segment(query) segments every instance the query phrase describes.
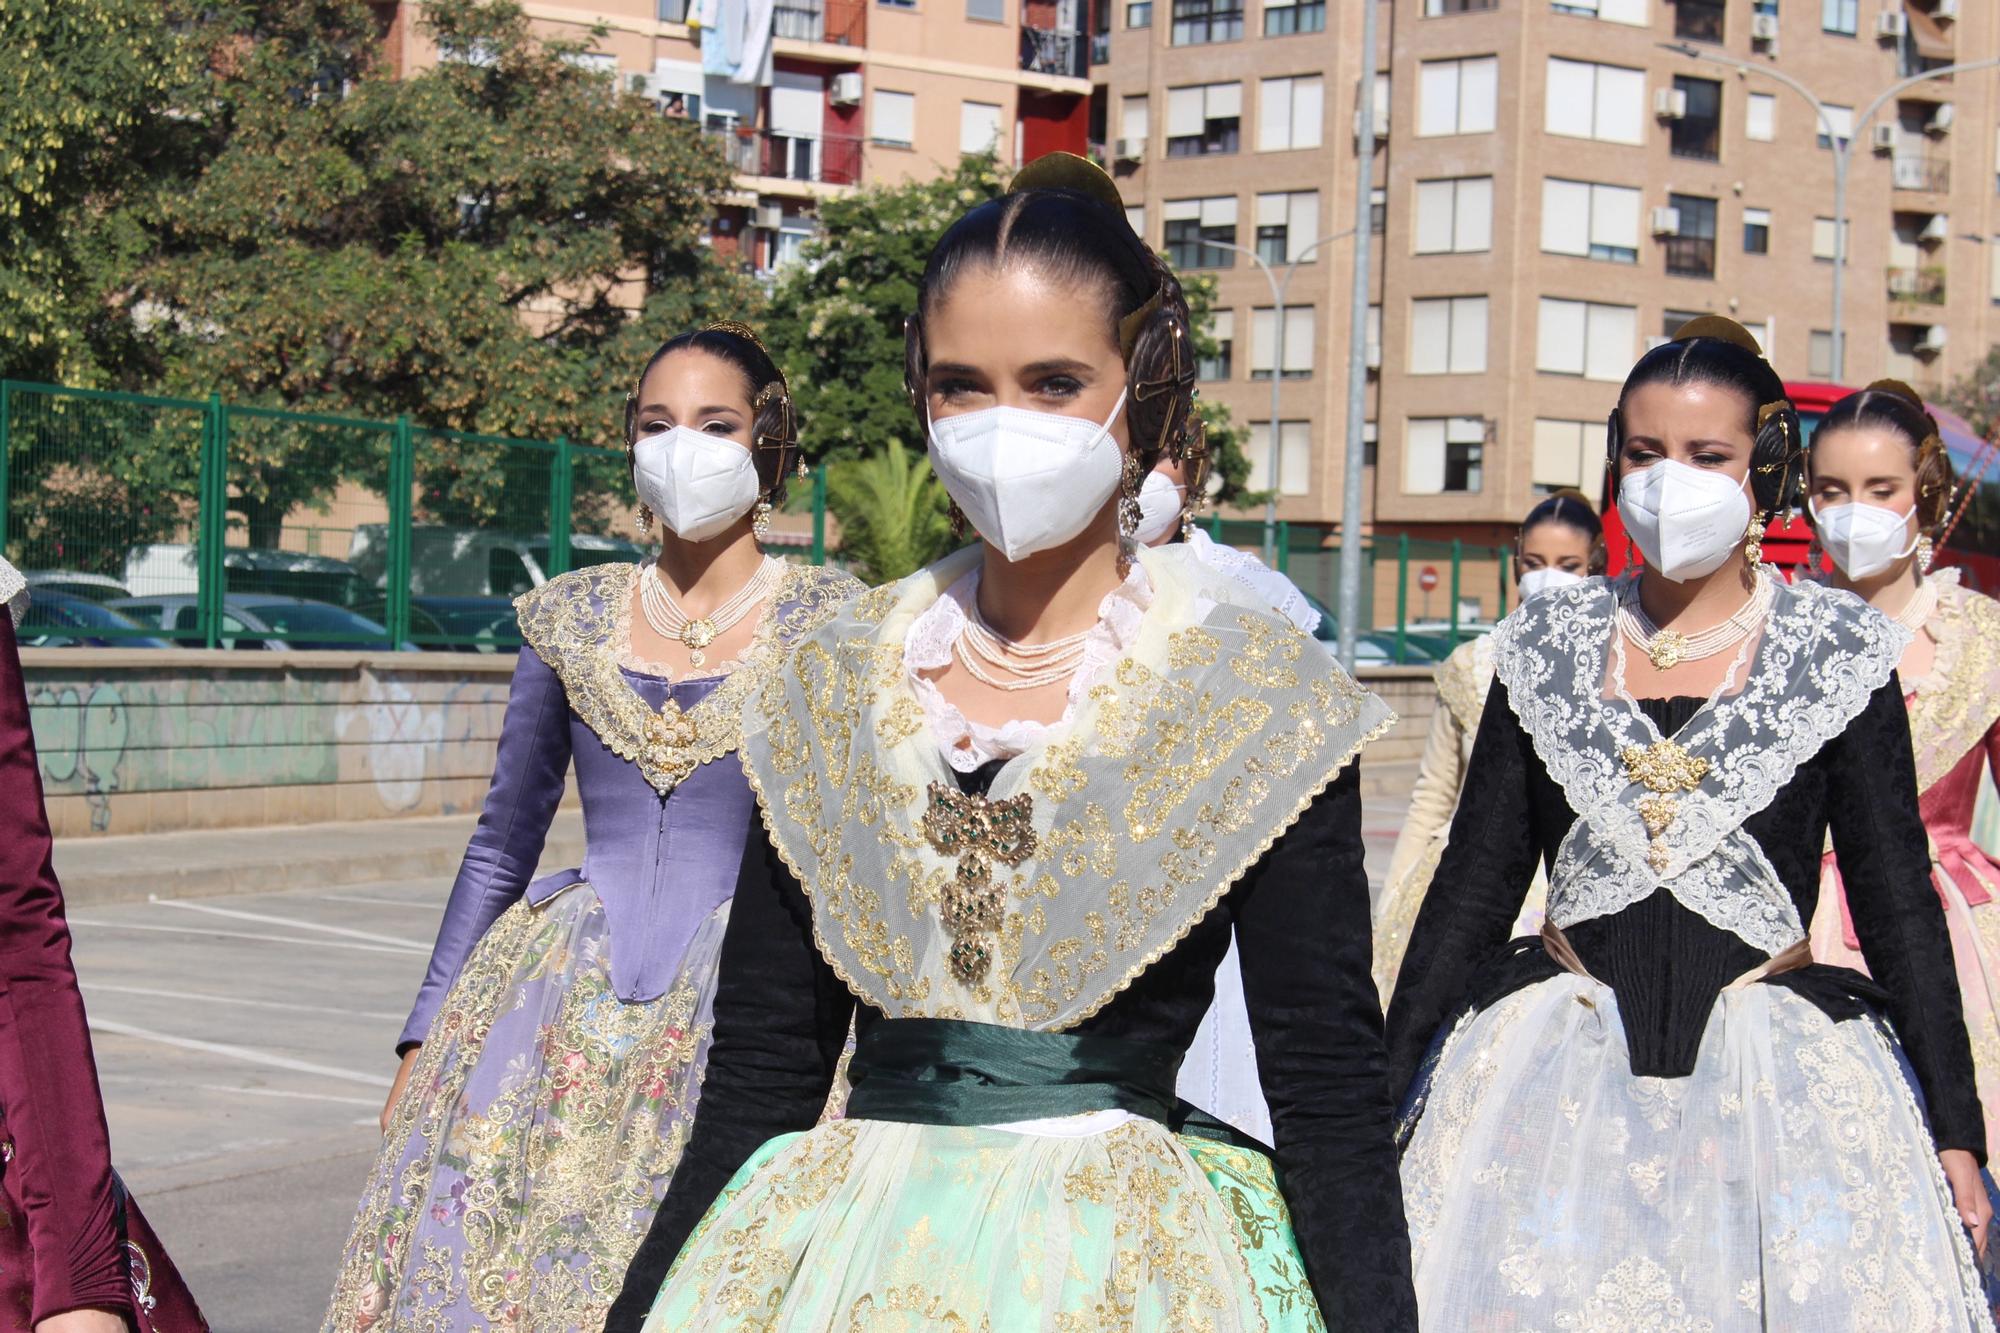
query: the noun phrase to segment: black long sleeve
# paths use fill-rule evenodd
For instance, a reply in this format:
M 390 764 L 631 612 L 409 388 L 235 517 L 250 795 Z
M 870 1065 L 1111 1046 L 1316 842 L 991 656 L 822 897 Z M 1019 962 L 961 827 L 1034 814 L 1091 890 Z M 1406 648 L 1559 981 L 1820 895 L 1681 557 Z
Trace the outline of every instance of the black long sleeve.
M 777 1135 L 811 1129 L 825 1104 L 854 1008 L 853 998 L 819 954 L 813 938 L 806 896 L 759 828 L 752 829 L 720 954 L 711 1046 L 695 1125 L 667 1194 L 633 1260 L 606 1323 L 606 1333 L 638 1333 L 676 1256 L 699 1220 L 728 1181 L 757 1148 Z
M 1829 749 L 1828 819 L 1860 945 L 1872 976 L 1888 994 L 1887 1014 L 1924 1094 L 1934 1138 L 1939 1149 L 1966 1149 L 1984 1162 L 1987 1146 L 1947 923 L 1932 879 L 1927 835 L 1919 814 L 1914 763 L 1902 686 L 1893 675 Z
M 1335 1329 L 1415 1330 L 1417 1317 L 1389 1097 L 1379 1000 L 1371 978 L 1369 887 L 1363 862 L 1358 765 L 1351 765 L 1276 846 L 1232 897 L 1247 1009 L 1275 1139 L 1276 1161 L 1306 1268 L 1328 1326 Z

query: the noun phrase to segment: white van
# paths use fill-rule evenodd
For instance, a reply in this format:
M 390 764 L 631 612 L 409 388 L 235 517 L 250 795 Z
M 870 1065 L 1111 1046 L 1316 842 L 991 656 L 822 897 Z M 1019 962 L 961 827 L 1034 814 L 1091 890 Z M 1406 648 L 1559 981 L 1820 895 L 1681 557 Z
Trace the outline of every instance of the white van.
M 522 536 L 441 525 L 418 524 L 411 527 L 410 593 L 421 596 L 515 596 L 547 582 L 551 540 L 545 536 Z M 369 585 L 380 589 L 387 585 L 387 524 L 362 524 L 354 529 L 348 561 Z M 649 558 L 647 549 L 626 539 L 575 532 L 570 536 L 571 568 Z

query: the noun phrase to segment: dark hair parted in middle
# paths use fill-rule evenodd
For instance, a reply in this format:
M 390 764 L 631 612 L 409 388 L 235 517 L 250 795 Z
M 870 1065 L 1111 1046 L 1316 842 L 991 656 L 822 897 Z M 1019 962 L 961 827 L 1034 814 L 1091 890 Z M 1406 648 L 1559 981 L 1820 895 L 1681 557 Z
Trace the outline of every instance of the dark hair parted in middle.
M 1942 441 L 1936 421 L 1914 389 L 1899 380 L 1879 380 L 1837 401 L 1820 421 L 1816 441 L 1843 429 L 1880 429 L 1892 433 L 1913 451 L 1913 464 L 1916 475 L 1916 509 L 1919 528 L 1926 532 L 1934 531 L 1949 507 L 1954 481 L 1951 461 Z
M 783 374 L 750 327 L 734 322 L 719 322 L 669 338 L 648 359 L 627 396 L 624 425 L 628 459 L 635 441 L 640 391 L 648 374 L 666 357 L 683 350 L 699 350 L 728 362 L 743 375 L 752 410 L 751 453 L 766 500 L 774 506 L 784 503 L 786 486 L 798 457 L 798 428 L 794 406 Z
M 1603 573 L 1608 565 L 1608 551 L 1603 536 L 1602 524 L 1594 508 L 1580 490 L 1564 488 L 1549 495 L 1532 507 L 1520 527 L 1515 548 L 1533 531 L 1546 525 L 1559 525 L 1583 535 L 1590 543 L 1587 569 L 1590 574 Z
M 1622 410 L 1633 390 L 1648 385 L 1710 385 L 1735 392 L 1745 400 L 1746 426 L 1753 438 L 1750 485 L 1757 510 L 1767 515 L 1786 511 L 1797 505 L 1804 483 L 1802 439 L 1798 419 L 1779 376 L 1759 352 L 1751 335 L 1732 320 L 1706 315 L 1683 326 L 1674 340 L 1648 351 L 1635 365 L 1621 388 L 1618 406 L 1609 416 L 1607 436 L 1608 464 L 1615 470 L 1624 442 Z
M 978 206 L 954 223 L 934 248 L 920 283 L 917 311 L 906 326 L 906 383 L 922 426 L 928 426 L 926 320 L 967 270 L 1027 264 L 1075 293 L 1080 307 L 1100 309 L 1108 331 L 1125 356 L 1128 396 L 1125 409 L 1133 450 L 1140 467 L 1150 469 L 1163 453 L 1200 465 L 1198 431 L 1190 431 L 1196 367 L 1186 299 L 1177 278 L 1134 232 L 1124 216 L 1081 189 L 1029 187 Z

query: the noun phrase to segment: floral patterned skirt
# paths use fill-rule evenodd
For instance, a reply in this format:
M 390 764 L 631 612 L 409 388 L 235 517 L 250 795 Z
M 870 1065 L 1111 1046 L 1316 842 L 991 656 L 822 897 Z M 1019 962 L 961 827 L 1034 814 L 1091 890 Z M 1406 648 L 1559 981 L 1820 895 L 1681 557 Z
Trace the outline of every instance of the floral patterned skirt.
M 1447 1329 L 1855 1330 L 1991 1330 L 1972 1256 L 1916 1099 L 1885 1029 L 1869 1018 L 1837 1022 L 1790 990 L 1756 983 L 1722 993 L 1709 1017 L 1693 1074 L 1680 1079 L 1633 1076 L 1614 991 L 1590 979 L 1566 975 L 1525 987 L 1461 1022 L 1438 1052 L 1402 1168 L 1415 1278 L 1423 1326 Z
M 611 987 L 605 914 L 591 886 L 579 883 L 537 906 L 518 902 L 493 925 L 469 957 L 435 1020 L 395 1113 L 346 1246 L 323 1333 L 518 1330 L 598 1330 L 668 1184 L 686 1140 L 706 1053 L 715 964 L 729 909 L 725 903 L 700 926 L 667 993 L 647 1003 L 622 1002 Z
M 645 1325 L 646 1333 L 731 1329 L 772 1333 L 1060 1330 L 1323 1330 L 1272 1167 L 1262 1154 L 1194 1136 L 1176 1136 L 1152 1120 L 1133 1120 L 1103 1132 L 1067 1137 L 996 1129 L 845 1120 L 770 1141 L 737 1173 L 683 1249 Z

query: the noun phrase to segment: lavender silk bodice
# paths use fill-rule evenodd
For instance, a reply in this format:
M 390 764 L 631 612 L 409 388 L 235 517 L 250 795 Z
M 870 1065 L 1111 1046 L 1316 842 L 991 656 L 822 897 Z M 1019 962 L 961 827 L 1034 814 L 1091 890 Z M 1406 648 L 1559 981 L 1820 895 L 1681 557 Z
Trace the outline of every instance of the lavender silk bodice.
M 788 643 L 858 586 L 842 575 L 805 567 L 788 571 L 777 610 L 732 675 L 670 682 L 619 666 L 615 646 L 624 642 L 633 566 L 607 566 L 567 574 L 520 600 L 524 638 L 498 743 L 493 783 L 450 895 L 427 971 L 398 1046 L 422 1042 L 451 984 L 482 934 L 518 899 L 537 905 L 579 882 L 591 885 L 607 918 L 612 986 L 622 1001 L 651 1001 L 665 992 L 695 931 L 732 894 L 755 801 L 733 750 L 742 707 L 758 677 L 772 669 Z M 582 865 L 531 881 L 574 761 L 587 847 Z

